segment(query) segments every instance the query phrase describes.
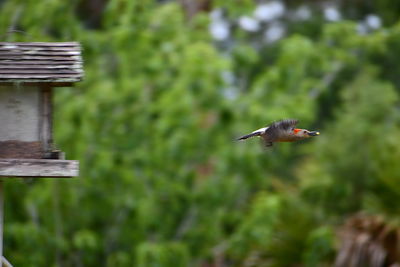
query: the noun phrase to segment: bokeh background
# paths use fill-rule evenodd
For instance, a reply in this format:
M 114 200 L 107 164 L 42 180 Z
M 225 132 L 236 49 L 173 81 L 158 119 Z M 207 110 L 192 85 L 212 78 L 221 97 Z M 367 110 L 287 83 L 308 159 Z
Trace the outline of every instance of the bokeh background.
M 62 180 L 6 181 L 5 255 L 16 266 L 137 266 L 141 267 L 320 266 L 342 265 L 338 255 L 368 259 L 364 251 L 378 259 L 378 266 L 388 266 L 399 260 L 398 228 L 400 221 L 400 72 L 400 2 L 395 0 L 258 1 L 246 0 L 158 0 L 0 0 L 0 41 L 79 41 L 83 48 L 85 78 L 73 88 L 57 88 L 55 98 L 55 130 L 57 146 L 67 153 L 67 158 L 80 160 L 81 174 L 79 178 Z M 322 132 L 319 137 L 293 144 L 279 144 L 270 149 L 263 149 L 257 140 L 236 143 L 235 138 L 282 118 L 298 118 L 301 127 Z M 362 242 L 358 250 L 350 245 L 353 239 Z M 370 266 L 368 262 L 354 266 Z

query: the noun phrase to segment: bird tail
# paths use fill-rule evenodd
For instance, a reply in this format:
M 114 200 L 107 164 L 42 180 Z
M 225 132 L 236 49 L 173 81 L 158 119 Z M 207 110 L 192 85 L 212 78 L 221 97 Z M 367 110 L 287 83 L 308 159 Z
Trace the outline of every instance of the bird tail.
M 236 139 L 239 140 L 244 140 L 254 136 L 259 136 L 260 134 L 260 132 L 256 132 L 252 133 L 242 136 Z

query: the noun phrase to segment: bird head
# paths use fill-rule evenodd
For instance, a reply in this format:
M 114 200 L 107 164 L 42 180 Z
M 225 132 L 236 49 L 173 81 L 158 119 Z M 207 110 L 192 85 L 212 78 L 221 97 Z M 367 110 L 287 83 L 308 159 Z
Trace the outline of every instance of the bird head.
M 316 131 L 311 131 L 304 129 L 300 129 L 296 128 L 294 129 L 293 130 L 293 134 L 297 137 L 302 139 L 311 137 L 316 136 L 318 136 L 320 133 Z

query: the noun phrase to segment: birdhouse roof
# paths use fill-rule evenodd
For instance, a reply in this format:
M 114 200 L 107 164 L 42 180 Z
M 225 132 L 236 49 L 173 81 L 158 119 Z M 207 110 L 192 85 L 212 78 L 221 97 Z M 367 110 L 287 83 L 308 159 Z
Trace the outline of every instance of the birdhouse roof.
M 77 42 L 0 42 L 0 83 L 21 82 L 35 82 L 70 83 L 80 81 L 83 76 L 83 72 L 81 52 L 81 45 Z

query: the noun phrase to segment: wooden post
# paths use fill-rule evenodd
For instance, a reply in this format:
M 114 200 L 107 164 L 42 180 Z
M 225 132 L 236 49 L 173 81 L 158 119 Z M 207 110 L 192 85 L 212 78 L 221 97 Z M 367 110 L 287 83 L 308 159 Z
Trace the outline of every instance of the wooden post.
M 3 186 L 3 182 L 4 181 L 0 180 L 0 255 L 1 263 L 3 263 L 3 231 L 4 213 L 4 203 Z M 4 264 L 0 265 L 3 266 L 3 265 Z
M 4 215 L 4 195 L 3 182 L 1 178 L 0 181 L 0 261 L 1 267 L 13 267 L 3 255 L 3 235 Z
M 40 117 L 40 121 L 39 138 L 42 143 L 43 149 L 45 151 L 50 151 L 53 149 L 52 144 L 53 144 L 52 129 L 52 88 L 48 85 L 42 87 L 41 92 L 42 90 L 41 97 L 41 103 L 40 107 L 41 111 Z

